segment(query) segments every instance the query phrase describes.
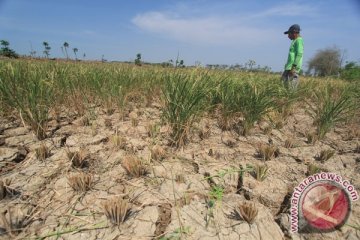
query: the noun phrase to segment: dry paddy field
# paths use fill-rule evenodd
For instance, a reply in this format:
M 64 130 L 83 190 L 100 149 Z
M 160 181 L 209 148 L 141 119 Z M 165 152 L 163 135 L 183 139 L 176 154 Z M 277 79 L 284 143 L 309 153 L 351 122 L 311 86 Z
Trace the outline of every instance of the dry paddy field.
M 305 178 L 319 172 L 335 172 L 360 192 L 360 134 L 359 87 L 337 79 L 302 78 L 300 86 L 296 90 L 283 88 L 278 75 L 260 73 L 217 71 L 197 69 L 175 69 L 144 66 L 138 67 L 120 64 L 43 62 L 22 60 L 3 60 L 0 67 L 0 239 L 205 239 L 360 239 L 360 201 L 351 201 L 351 211 L 346 224 L 328 233 L 310 232 L 294 233 L 290 231 L 291 213 L 291 197 L 295 187 Z

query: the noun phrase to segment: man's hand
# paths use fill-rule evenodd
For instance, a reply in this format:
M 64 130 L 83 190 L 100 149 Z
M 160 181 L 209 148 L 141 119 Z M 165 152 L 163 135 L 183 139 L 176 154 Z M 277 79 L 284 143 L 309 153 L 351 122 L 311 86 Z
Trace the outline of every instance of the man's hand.
M 296 65 L 293 65 L 290 71 L 290 75 L 292 76 L 296 74 Z

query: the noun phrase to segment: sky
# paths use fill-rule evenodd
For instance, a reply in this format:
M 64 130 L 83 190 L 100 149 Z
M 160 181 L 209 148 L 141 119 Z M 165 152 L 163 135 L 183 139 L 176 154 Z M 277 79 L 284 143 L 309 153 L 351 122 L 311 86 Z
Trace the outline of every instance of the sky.
M 284 33 L 292 24 L 299 24 L 302 30 L 301 34 L 304 40 L 304 63 L 303 69 L 307 69 L 307 62 L 321 49 L 336 47 L 343 51 L 345 61 L 360 61 L 360 0 L 297 0 L 293 1 L 271 0 L 185 0 L 181 1 L 169 0 L 60 0 L 0 0 L 0 38 L 9 41 L 10 47 L 20 54 L 30 54 L 31 50 L 36 51 L 38 55 L 43 56 L 43 41 L 48 42 L 51 48 L 50 57 L 64 57 L 61 48 L 64 42 L 69 43 L 69 56 L 74 58 L 73 47 L 78 49 L 77 56 L 81 58 L 99 60 L 103 57 L 109 61 L 133 61 L 139 52 L 144 62 L 164 62 L 177 59 L 184 60 L 185 65 L 192 65 L 199 63 L 204 66 L 208 64 L 244 64 L 250 60 L 254 60 L 258 66 L 270 66 L 273 71 L 282 71 L 287 58 L 290 41 Z

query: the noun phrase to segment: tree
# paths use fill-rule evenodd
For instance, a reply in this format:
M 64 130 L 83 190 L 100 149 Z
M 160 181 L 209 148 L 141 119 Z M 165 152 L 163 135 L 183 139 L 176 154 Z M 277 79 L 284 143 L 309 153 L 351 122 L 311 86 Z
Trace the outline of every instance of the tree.
M 180 60 L 178 65 L 176 66 L 180 68 L 184 68 L 185 67 L 184 62 L 184 60 Z
M 37 52 L 33 50 L 31 50 L 30 53 L 31 58 L 34 58 L 35 57 Z
M 78 52 L 78 48 L 73 48 L 73 51 L 75 56 L 75 60 L 77 60 L 77 54 L 76 53 Z
M 314 57 L 309 60 L 308 65 L 308 73 L 310 74 L 313 72 L 315 76 L 325 76 L 334 75 L 338 74 L 340 69 L 341 69 L 342 57 L 342 53 L 340 49 L 335 46 L 336 47 L 331 47 L 320 50 L 318 50 Z
M 45 55 L 47 59 L 49 57 L 51 48 L 48 43 L 44 41 L 43 44 L 43 45 L 45 49 L 43 52 Z
M 141 53 L 139 53 L 136 55 L 135 64 L 135 65 L 140 66 L 141 66 Z
M 69 59 L 67 51 L 67 49 L 69 46 L 70 45 L 66 42 L 64 42 L 63 45 L 66 55 L 66 58 Z
M 252 71 L 254 66 L 256 65 L 256 61 L 251 59 L 246 63 L 245 62 L 245 66 L 248 66 L 248 68 L 251 72 Z
M 6 48 L 10 45 L 8 41 L 4 40 L 1 40 L 0 43 L 3 48 Z
M 2 46 L 0 50 L 0 55 L 12 58 L 18 58 L 18 54 L 13 50 L 9 48 L 10 43 L 8 41 L 4 40 L 0 40 L 0 45 Z
M 356 62 L 352 61 L 351 62 L 347 62 L 343 69 L 341 69 L 340 75 L 342 79 L 344 79 L 350 81 L 356 81 L 360 83 L 360 64 Z

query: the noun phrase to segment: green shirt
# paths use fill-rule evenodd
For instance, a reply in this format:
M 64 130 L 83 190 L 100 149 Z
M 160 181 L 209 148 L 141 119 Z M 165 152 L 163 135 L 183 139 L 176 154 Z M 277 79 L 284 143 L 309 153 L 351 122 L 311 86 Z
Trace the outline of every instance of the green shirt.
M 285 70 L 291 70 L 293 65 L 296 65 L 296 72 L 298 73 L 301 69 L 302 65 L 303 53 L 303 41 L 302 37 L 299 36 L 299 37 L 292 41 L 290 47 L 287 62 L 285 65 Z

